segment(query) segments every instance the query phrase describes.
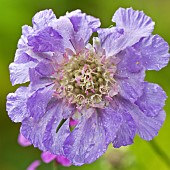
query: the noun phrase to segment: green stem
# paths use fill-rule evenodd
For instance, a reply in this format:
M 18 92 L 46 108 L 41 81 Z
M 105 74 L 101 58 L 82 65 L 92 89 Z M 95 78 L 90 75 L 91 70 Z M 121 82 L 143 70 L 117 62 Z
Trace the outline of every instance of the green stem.
M 54 161 L 53 160 L 52 169 L 53 170 L 58 170 L 58 167 L 56 162 Z
M 153 140 L 149 142 L 152 148 L 160 157 L 169 168 L 170 168 L 170 160 L 168 156 L 158 145 L 159 144 L 155 144 L 157 143 Z

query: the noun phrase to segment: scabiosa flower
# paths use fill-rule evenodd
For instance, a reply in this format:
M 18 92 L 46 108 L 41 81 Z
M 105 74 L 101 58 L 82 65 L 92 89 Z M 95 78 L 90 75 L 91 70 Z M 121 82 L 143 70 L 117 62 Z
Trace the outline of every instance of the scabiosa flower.
M 163 107 L 165 103 L 166 95 L 160 86 L 156 84 L 145 82 L 145 70 L 159 70 L 167 65 L 169 61 L 168 44 L 158 35 L 151 35 L 154 28 L 154 22 L 141 11 L 136 11 L 131 8 L 124 9 L 120 7 L 115 13 L 112 19 L 116 26 L 109 28 L 99 28 L 100 24 L 100 20 L 85 14 L 78 10 L 69 13 L 57 19 L 52 10 L 47 10 L 37 13 L 33 18 L 33 27 L 23 26 L 22 31 L 22 35 L 19 41 L 14 61 L 9 67 L 12 85 L 30 82 L 28 87 L 21 87 L 17 89 L 15 93 L 10 93 L 7 97 L 7 108 L 8 114 L 12 121 L 17 122 L 22 122 L 21 131 L 22 135 L 36 147 L 44 151 L 48 151 L 53 154 L 63 156 L 70 160 L 75 165 L 80 165 L 93 162 L 105 152 L 111 142 L 115 148 L 132 144 L 136 133 L 145 140 L 150 140 L 157 134 L 165 119 L 165 114 Z M 93 32 L 98 32 L 98 37 L 93 37 L 93 44 L 88 43 Z M 70 121 L 74 119 L 77 123 L 74 128 L 70 128 Z

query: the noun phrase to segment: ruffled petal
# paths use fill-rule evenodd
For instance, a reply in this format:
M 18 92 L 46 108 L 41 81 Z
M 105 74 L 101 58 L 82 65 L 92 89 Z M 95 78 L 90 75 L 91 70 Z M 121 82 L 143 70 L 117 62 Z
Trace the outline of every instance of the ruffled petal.
M 73 165 L 81 165 L 85 163 L 90 163 L 94 161 L 102 155 L 106 150 L 108 145 L 115 137 L 116 131 L 117 131 L 117 127 L 119 127 L 121 121 L 121 117 L 117 114 L 115 115 L 113 110 L 110 108 L 102 110 L 98 110 L 90 109 L 85 111 L 84 115 L 77 125 L 73 131 L 67 138 L 64 144 L 64 153 L 66 157 L 67 158 L 72 161 Z
M 99 30 L 99 37 L 101 40 L 102 47 L 106 50 L 106 55 L 109 56 L 115 55 L 126 48 L 131 46 L 138 42 L 142 37 L 146 37 L 150 35 L 154 28 L 154 23 L 151 19 L 151 18 L 147 16 L 141 11 L 136 11 L 131 8 L 123 9 L 124 8 L 119 8 L 115 13 L 112 19 L 112 21 L 116 23 L 116 27 L 103 29 Z
M 47 10 L 44 10 L 37 13 L 35 15 L 32 20 L 33 26 L 33 27 L 35 30 L 44 28 L 44 27 L 48 26 L 49 23 L 54 21 L 55 19 L 56 21 L 56 17 L 55 15 L 51 9 Z
M 144 114 L 149 117 L 156 116 L 162 109 L 164 107 L 166 98 L 167 98 L 166 94 L 160 86 L 156 84 L 148 83 L 146 81 L 145 86 L 145 88 L 144 88 L 142 96 L 135 102 L 139 107 Z
M 14 61 L 16 63 L 27 63 L 29 61 L 35 61 L 36 59 L 34 58 L 35 54 L 34 53 L 30 53 L 31 51 L 30 52 L 30 47 L 28 45 L 28 39 L 27 41 L 28 36 L 32 35 L 34 32 L 33 28 L 29 26 L 25 25 L 22 28 L 22 34 L 20 39 L 19 40 L 17 45 L 18 49 L 16 51 Z
M 125 8 L 119 8 L 115 13 L 113 16 L 112 21 L 116 23 L 116 26 L 124 29 L 128 34 L 132 36 L 130 41 L 135 42 L 136 39 L 136 43 L 141 37 L 145 37 L 151 34 L 154 28 L 155 23 L 153 22 L 151 18 L 144 14 L 143 11 L 133 10 L 132 8 L 128 8 L 124 9 Z
M 52 10 L 45 10 L 36 14 L 33 18 L 33 28 L 29 26 L 25 25 L 22 28 L 22 35 L 18 42 L 18 49 L 15 56 L 15 61 L 19 59 L 17 58 L 20 58 L 20 54 L 21 55 L 24 53 L 30 53 L 31 49 L 32 50 L 30 46 L 28 46 L 28 38 L 32 38 L 32 42 L 34 38 L 34 40 L 35 41 L 30 44 L 34 43 L 34 46 L 38 40 L 41 41 L 43 39 L 45 39 L 45 36 L 33 37 L 36 36 L 38 32 L 40 32 L 42 33 L 45 28 L 44 34 L 46 30 L 47 31 L 49 32 L 44 35 L 46 35 L 50 33 L 50 35 L 56 34 L 56 31 L 54 34 L 54 31 L 49 29 L 48 25 L 56 20 L 56 18 Z M 45 46 L 44 42 L 41 47 L 37 46 L 40 48 L 45 48 L 44 46 Z M 48 43 L 48 49 L 50 49 L 49 45 Z M 50 40 L 54 38 L 49 37 L 51 38 Z M 53 42 L 56 42 L 54 39 Z M 31 57 L 33 55 L 32 53 Z M 37 52 L 36 49 L 35 51 Z M 40 49 L 42 50 L 44 49 Z
M 86 15 L 86 14 L 81 12 L 81 10 L 76 10 L 74 11 L 73 11 L 69 13 L 66 14 L 66 15 L 70 20 L 73 25 L 75 31 L 78 32 L 83 29 L 83 22 L 89 25 L 87 26 L 92 29 L 94 32 L 101 24 L 99 19 L 92 16 Z
M 48 123 L 46 129 L 44 133 L 43 143 L 47 150 L 56 155 L 63 155 L 63 144 L 67 137 L 70 133 L 70 126 L 69 124 L 70 120 L 69 118 L 65 119 L 63 116 L 66 111 L 68 115 L 72 115 L 75 111 L 75 108 L 65 103 L 64 104 L 62 100 L 61 102 L 58 102 L 55 110 L 53 111 L 55 112 L 52 118 Z
M 136 125 L 137 131 L 137 132 L 141 138 L 143 138 L 145 140 L 150 140 L 158 134 L 158 132 L 160 129 L 161 128 L 166 116 L 164 111 L 163 110 L 159 111 L 159 113 L 155 116 L 148 116 L 141 111 L 137 105 L 133 104 L 128 101 L 123 99 L 124 98 L 120 98 L 119 101 L 119 102 L 126 111 L 130 113 Z
M 116 137 L 117 132 L 122 123 L 123 119 L 122 115 L 119 112 L 119 108 L 114 105 L 110 105 L 103 109 L 100 109 L 98 114 L 101 114 L 98 116 L 100 116 L 102 124 L 105 130 L 106 136 L 106 140 L 107 144 L 110 144 L 108 143 L 113 142 Z
M 86 16 L 88 23 L 89 27 L 91 28 L 94 33 L 98 28 L 99 28 L 101 24 L 100 19 L 94 17 L 89 15 Z
M 135 102 L 137 99 L 137 98 L 141 96 L 143 92 L 144 85 L 145 71 L 142 65 L 137 61 L 140 61 L 141 57 L 138 53 L 134 53 L 136 52 L 131 48 L 128 48 L 120 54 L 118 56 L 121 60 L 119 64 L 117 65 L 117 69 L 116 73 L 115 78 L 119 86 L 119 94 L 125 98 L 131 101 L 131 102 Z
M 74 37 L 74 30 L 73 26 L 71 22 L 66 16 L 63 16 L 61 17 L 55 21 L 51 23 L 50 23 L 49 27 L 50 26 L 54 29 L 63 37 L 63 41 L 64 49 L 70 49 L 75 52 L 74 49 L 73 45 L 70 40 Z
M 129 48 L 125 48 L 127 49 L 123 51 L 118 55 L 116 56 L 121 60 L 118 64 L 117 69 L 119 73 L 123 71 L 129 72 L 130 73 L 138 73 L 143 70 L 144 66 L 143 68 L 142 61 L 141 63 L 142 58 L 141 54 L 133 48 L 131 47 L 127 47 Z M 124 72 L 122 74 L 123 76 Z
M 38 119 L 37 120 L 32 117 L 24 119 L 22 122 L 21 131 L 22 135 L 27 139 L 36 147 L 44 151 L 48 150 L 49 151 L 53 154 L 62 154 L 62 141 L 67 137 L 70 132 L 69 125 L 69 119 L 60 127 L 57 133 L 56 132 L 56 131 L 63 119 L 63 107 L 67 107 L 62 105 L 62 101 L 60 101 L 53 99 L 48 104 L 45 114 Z M 67 108 L 68 112 L 70 111 L 68 106 Z
M 166 117 L 166 113 L 162 110 L 157 114 L 157 116 L 152 117 L 148 117 L 143 114 L 141 114 L 138 112 L 140 114 L 134 115 L 132 115 L 134 118 L 137 123 L 138 121 L 137 128 L 137 132 L 141 138 L 143 138 L 145 140 L 149 141 L 153 139 L 154 137 L 158 135 L 158 133 L 164 122 Z
M 112 102 L 111 100 L 109 107 L 108 105 L 105 109 L 101 109 L 99 114 L 102 119 L 102 122 L 105 129 L 107 140 L 110 144 L 111 141 L 116 149 L 117 148 L 123 146 L 129 145 L 133 143 L 133 139 L 136 133 L 136 126 L 134 121 L 131 115 L 130 114 L 121 104 L 118 97 L 114 97 L 113 100 Z
M 66 14 L 66 15 L 70 20 L 73 26 L 74 30 L 74 34 L 72 38 L 70 39 L 73 46 L 77 52 L 81 51 L 88 42 L 93 32 L 100 26 L 100 22 L 99 19 L 95 18 L 96 17 L 89 16 L 84 13 L 83 14 L 80 10 L 76 10 L 74 11 Z
M 22 63 L 18 64 L 16 63 L 12 63 L 9 65 L 10 75 L 10 79 L 12 83 L 12 85 L 21 84 L 29 81 L 30 80 L 29 73 L 29 69 L 35 67 L 37 63 L 36 63 L 32 61 L 26 63 L 20 64 Z
M 52 98 L 52 94 L 54 93 L 53 89 L 52 91 L 50 86 L 48 87 L 41 88 L 36 91 L 28 98 L 27 105 L 27 110 L 30 116 L 34 118 L 35 120 L 36 121 L 37 121 L 43 117 L 46 112 L 46 107 L 47 109 L 48 104 Z
M 169 50 L 169 46 L 167 42 L 165 42 L 163 38 L 158 35 L 153 35 L 155 36 L 150 36 L 146 38 L 144 38 L 138 42 L 138 43 L 134 45 L 134 48 L 141 53 L 142 59 L 142 63 L 148 71 L 149 70 L 157 70 L 157 71 L 161 69 L 167 65 L 169 61 L 170 55 L 168 52 Z
M 27 43 L 28 42 L 27 39 L 28 36 L 33 33 L 33 31 L 32 27 L 28 26 L 29 25 L 25 25 L 23 26 L 22 27 L 22 33 L 21 37 L 18 42 L 18 46 L 17 44 L 18 49 L 27 49 L 28 48 Z
M 36 59 L 24 52 L 20 52 L 22 51 L 18 49 L 19 50 L 17 50 L 15 55 L 19 57 L 14 58 L 16 59 L 13 61 L 17 64 L 24 64 L 32 61 L 32 62 L 36 63 L 39 61 Z
M 34 145 L 34 147 L 38 147 L 40 149 L 44 151 L 46 151 L 46 149 L 43 144 L 43 138 L 46 127 L 49 121 L 53 118 L 53 114 L 56 114 L 56 109 L 58 105 L 57 104 L 54 100 L 53 106 L 52 104 L 51 108 L 50 106 L 44 115 L 44 116 L 40 118 L 42 119 L 36 120 L 34 118 L 30 117 L 25 118 L 22 122 L 22 125 L 20 131 L 22 135 Z M 55 104 L 57 105 L 55 108 L 54 106 Z
M 136 134 L 136 125 L 131 115 L 123 109 L 124 110 L 119 110 L 119 114 L 123 115 L 122 116 L 122 120 L 123 118 L 121 125 L 118 130 L 116 136 L 116 137 L 113 142 L 112 141 L 114 147 L 117 148 L 122 147 L 120 146 L 125 146 L 129 145 L 133 143 L 133 140 Z M 120 109 L 122 109 L 121 106 L 120 107 L 119 105 Z
M 34 52 L 56 52 L 54 51 L 64 52 L 63 39 L 61 35 L 55 30 L 51 27 L 47 27 L 43 29 L 35 34 L 29 36 L 28 39 L 28 45 L 32 47 Z
M 55 73 L 55 71 L 53 65 L 49 62 L 47 63 L 43 62 L 39 62 L 36 67 L 35 70 L 40 74 L 45 77 L 48 76 L 50 76 Z
M 36 68 L 33 68 L 29 70 L 30 80 L 30 85 L 32 90 L 36 91 L 38 89 L 50 86 L 50 85 L 54 84 L 54 82 L 51 77 L 42 75 L 44 72 L 41 72 L 41 70 L 38 70 L 37 72 Z M 49 69 L 50 71 L 50 68 Z
M 94 109 L 94 113 L 88 118 L 84 116 L 81 121 L 78 124 L 73 131 L 67 138 L 64 144 L 64 153 L 66 157 L 67 158 L 72 161 L 73 165 L 82 165 L 85 163 L 90 163 L 97 159 L 100 156 L 105 152 L 107 148 L 105 131 L 101 123 L 100 124 L 101 121 L 97 114 L 97 113 Z
M 83 38 L 83 39 L 85 43 L 85 45 L 88 41 L 93 31 L 94 31 L 101 25 L 100 20 L 94 17 L 87 15 L 86 14 L 81 12 L 81 10 L 76 10 L 71 12 L 66 14 L 66 15 L 70 20 L 73 26 L 75 33 L 76 31 L 77 38 Z
M 16 122 L 20 122 L 29 115 L 27 111 L 27 106 L 26 102 L 29 95 L 29 89 L 26 87 L 21 87 L 17 89 L 15 93 L 9 93 L 7 97 L 6 109 L 8 112 L 8 114 L 12 121 Z
M 107 57 L 112 56 L 117 54 L 122 50 L 126 48 L 126 46 L 124 46 L 124 42 L 125 44 L 123 37 L 124 39 L 124 31 L 125 30 L 121 29 L 114 27 L 113 27 L 111 28 L 99 29 L 97 30 L 98 34 L 101 44 L 102 48 L 105 50 L 106 54 Z

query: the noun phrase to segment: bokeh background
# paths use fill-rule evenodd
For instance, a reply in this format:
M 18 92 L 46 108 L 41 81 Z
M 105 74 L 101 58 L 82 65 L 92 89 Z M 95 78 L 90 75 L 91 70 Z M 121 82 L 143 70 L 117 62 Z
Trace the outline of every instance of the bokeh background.
M 63 15 L 68 11 L 76 9 L 80 9 L 88 14 L 95 16 L 101 19 L 102 27 L 107 27 L 112 24 L 111 21 L 111 17 L 118 7 L 129 7 L 131 6 L 135 9 L 142 10 L 153 19 L 156 23 L 154 34 L 160 34 L 164 39 L 170 43 L 170 0 L 0 0 L 0 170 L 25 170 L 30 163 L 36 159 L 40 159 L 40 151 L 32 147 L 24 148 L 18 145 L 17 140 L 20 124 L 16 124 L 11 122 L 7 115 L 5 107 L 6 101 L 6 95 L 10 92 L 14 92 L 17 86 L 12 87 L 9 78 L 8 64 L 13 61 L 13 60 L 18 40 L 21 34 L 21 26 L 25 24 L 31 25 L 32 16 L 38 11 L 49 8 L 53 9 L 57 16 Z M 137 137 L 135 139 L 135 143 L 129 147 L 125 147 L 120 149 L 114 149 L 110 146 L 107 153 L 98 160 L 92 164 L 79 167 L 72 166 L 68 168 L 57 165 L 57 169 L 62 170 L 66 169 L 71 170 L 115 170 L 170 170 L 170 162 L 166 156 L 170 157 L 170 97 L 166 102 L 165 110 L 167 114 L 167 118 L 163 126 L 158 135 L 153 142 L 147 142 Z M 152 82 L 160 84 L 164 89 L 169 97 L 170 95 L 170 65 L 158 72 L 154 71 L 147 72 L 146 79 Z M 54 169 L 53 163 L 47 164 L 42 163 L 38 170 L 50 170 Z

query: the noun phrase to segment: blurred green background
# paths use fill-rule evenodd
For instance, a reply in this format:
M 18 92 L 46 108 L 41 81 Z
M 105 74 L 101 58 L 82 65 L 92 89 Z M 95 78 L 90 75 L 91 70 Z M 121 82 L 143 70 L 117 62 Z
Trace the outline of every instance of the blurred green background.
M 9 119 L 5 110 L 6 96 L 9 92 L 14 92 L 17 87 L 12 87 L 9 78 L 8 64 L 13 61 L 13 60 L 18 40 L 21 34 L 21 26 L 25 24 L 31 25 L 31 20 L 34 14 L 39 11 L 45 9 L 50 8 L 54 10 L 57 16 L 63 15 L 67 12 L 78 8 L 85 12 L 101 19 L 102 27 L 108 27 L 111 23 L 111 18 L 116 9 L 120 7 L 129 7 L 131 6 L 135 9 L 143 10 L 148 15 L 156 22 L 154 33 L 159 34 L 167 41 L 170 43 L 170 38 L 169 34 L 170 30 L 170 0 L 0 0 L 0 107 L 1 111 L 0 116 L 0 170 L 25 170 L 30 163 L 36 159 L 40 159 L 40 151 L 32 147 L 24 148 L 18 145 L 17 140 L 20 124 L 12 123 L 10 119 Z M 165 162 L 165 158 L 153 149 L 151 143 L 143 140 L 138 137 L 135 138 L 135 143 L 129 147 L 127 147 L 115 150 L 110 147 L 107 153 L 91 165 L 85 165 L 81 167 L 76 167 L 72 166 L 68 168 L 58 166 L 57 168 L 62 170 L 66 169 L 75 170 L 79 169 L 86 170 L 143 170 L 169 170 L 170 168 Z M 170 99 L 167 99 L 165 109 L 167 114 L 167 118 L 157 137 L 155 137 L 154 141 L 162 151 L 166 153 L 170 158 Z M 158 72 L 153 71 L 147 72 L 147 80 L 160 84 L 167 93 L 168 96 L 170 96 L 170 73 L 170 65 Z M 48 169 L 49 170 L 53 169 L 53 163 L 49 164 L 43 164 L 37 169 L 42 170 Z

